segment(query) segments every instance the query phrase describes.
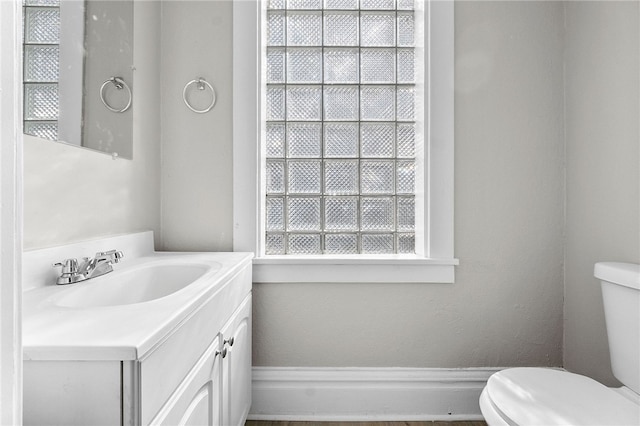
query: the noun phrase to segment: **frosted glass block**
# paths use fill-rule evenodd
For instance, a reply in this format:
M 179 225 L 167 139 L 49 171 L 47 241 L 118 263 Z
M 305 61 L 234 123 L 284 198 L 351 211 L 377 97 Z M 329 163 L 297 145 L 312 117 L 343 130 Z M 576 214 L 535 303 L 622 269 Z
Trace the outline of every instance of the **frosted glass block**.
M 358 12 L 325 12 L 324 17 L 324 46 L 358 46 Z
M 318 86 L 287 86 L 287 120 L 292 121 L 321 121 L 322 88 Z
M 364 10 L 374 9 L 391 10 L 395 8 L 395 0 L 361 0 L 360 8 Z
M 285 189 L 285 166 L 284 161 L 274 161 L 268 160 L 266 163 L 266 188 L 267 194 L 278 194 L 284 193 Z
M 416 136 L 415 129 L 415 124 L 411 123 L 402 123 L 397 125 L 397 156 L 401 158 L 415 158 L 415 140 Z
M 58 126 L 56 121 L 52 122 L 24 122 L 24 133 L 35 136 L 45 139 L 52 140 L 57 140 Z
M 359 55 L 357 49 L 350 49 L 324 48 L 324 83 L 358 83 L 359 79 L 358 74 Z
M 402 234 L 397 234 L 397 253 L 402 254 L 415 254 L 415 234 L 411 233 L 404 233 Z
M 59 6 L 59 0 L 25 0 L 24 3 L 25 6 Z
M 395 83 L 395 61 L 396 57 L 394 49 L 361 49 L 361 71 L 360 75 L 361 79 L 361 83 Z
M 393 161 L 377 160 L 361 160 L 361 174 L 360 178 L 361 182 L 361 194 L 394 194 L 394 180 L 395 170 Z
M 397 121 L 413 121 L 415 118 L 415 91 L 414 87 L 398 87 L 397 92 Z
M 414 16 L 412 12 L 399 12 L 397 17 L 398 25 L 398 40 L 397 42 L 398 46 L 414 46 Z
M 57 45 L 46 46 L 40 45 L 24 45 L 24 81 L 29 82 L 57 82 L 59 78 L 59 49 Z
M 268 48 L 267 53 L 267 83 L 285 83 L 285 50 L 280 48 Z
M 30 120 L 56 120 L 58 117 L 59 106 L 58 99 L 58 89 L 57 84 L 25 84 L 24 103 L 25 112 L 24 110 L 25 119 Z
M 285 116 L 285 94 L 284 87 L 280 86 L 267 86 L 266 107 L 266 120 L 279 121 L 284 120 Z
M 358 9 L 358 0 L 324 0 L 324 9 Z
M 325 194 L 340 195 L 349 195 L 358 194 L 358 164 L 357 160 L 326 160 L 324 167 Z
M 322 9 L 322 0 L 287 0 L 287 9 Z
M 269 158 L 280 158 L 284 157 L 285 133 L 285 128 L 284 124 L 276 123 L 268 123 L 266 126 L 266 156 Z
M 321 191 L 321 161 L 301 161 L 293 160 L 288 162 L 288 194 L 319 194 Z
M 267 197 L 266 208 L 266 225 L 267 231 L 284 231 L 284 199 L 280 197 Z
M 320 234 L 290 234 L 288 237 L 288 245 L 287 254 L 321 254 L 320 238 Z
M 267 46 L 285 46 L 285 14 L 280 12 L 269 12 L 267 19 Z
M 395 137 L 395 125 L 392 123 L 362 123 L 360 128 L 361 138 L 361 157 L 370 158 L 374 157 L 381 158 L 388 158 L 393 157 L 394 153 Z
M 287 83 L 322 83 L 322 49 L 289 48 L 287 51 Z
M 361 46 L 395 46 L 395 35 L 396 31 L 395 24 L 395 13 L 363 13 L 361 15 Z
M 397 0 L 397 9 L 402 10 L 414 10 L 414 0 Z
M 415 54 L 413 49 L 397 49 L 397 83 L 415 83 Z
M 364 254 L 387 254 L 394 253 L 394 243 L 392 234 L 363 234 L 361 238 L 362 252 Z
M 393 222 L 393 213 L 394 207 L 393 198 L 389 197 L 379 197 L 375 198 L 367 197 L 363 197 L 360 201 L 360 228 L 364 231 L 392 231 L 394 227 Z
M 287 200 L 287 231 L 320 231 L 320 197 L 289 197 Z
M 395 120 L 395 87 L 391 86 L 366 86 L 361 88 L 361 98 L 360 102 L 361 116 L 361 120 L 368 121 L 391 121 Z
M 325 123 L 324 128 L 324 157 L 356 157 L 358 152 L 358 123 Z
M 24 42 L 32 44 L 55 44 L 59 43 L 60 18 L 60 8 L 48 8 L 28 7 L 24 9 L 25 15 L 24 19 L 25 29 Z
M 287 157 L 317 158 L 321 156 L 321 149 L 322 127 L 321 123 L 287 123 Z
M 285 238 L 284 234 L 274 234 L 268 233 L 266 237 L 265 246 L 265 251 L 267 255 L 285 255 Z
M 284 0 L 268 0 L 267 9 L 284 9 L 286 6 L 286 1 Z
M 318 12 L 291 12 L 287 14 L 287 24 L 286 37 L 288 46 L 322 46 L 322 15 Z
M 357 234 L 325 234 L 325 248 L 324 252 L 327 254 L 358 254 L 358 249 Z
M 403 161 L 397 160 L 397 172 L 396 183 L 397 186 L 396 193 L 415 194 L 415 161 Z
M 324 100 L 323 104 L 324 110 L 324 120 L 337 120 L 352 121 L 358 119 L 358 104 L 359 90 L 357 86 L 325 86 L 324 91 Z
M 397 231 L 413 231 L 415 228 L 415 201 L 413 197 L 397 197 Z
M 330 231 L 358 231 L 358 201 L 357 197 L 325 197 L 324 222 L 325 230 Z

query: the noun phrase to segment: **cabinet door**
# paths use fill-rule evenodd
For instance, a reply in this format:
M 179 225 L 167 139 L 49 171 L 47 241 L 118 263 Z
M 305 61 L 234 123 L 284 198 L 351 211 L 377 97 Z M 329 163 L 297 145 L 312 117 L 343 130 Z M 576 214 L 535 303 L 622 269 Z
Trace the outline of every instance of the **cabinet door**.
M 249 295 L 234 314 L 221 333 L 223 340 L 223 347 L 227 349 L 226 355 L 222 362 L 223 378 L 223 425 L 228 426 L 240 426 L 244 424 L 251 404 L 251 303 L 251 295 Z
M 217 426 L 221 424 L 221 364 L 222 360 L 220 340 L 217 336 L 194 367 L 172 395 L 169 400 L 150 423 L 154 425 L 181 426 Z

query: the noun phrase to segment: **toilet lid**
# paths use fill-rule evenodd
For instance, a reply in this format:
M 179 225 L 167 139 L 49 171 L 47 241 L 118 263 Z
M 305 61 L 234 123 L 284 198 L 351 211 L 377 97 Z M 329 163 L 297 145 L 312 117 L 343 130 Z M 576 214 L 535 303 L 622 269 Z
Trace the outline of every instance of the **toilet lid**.
M 501 371 L 490 377 L 486 388 L 489 397 L 494 406 L 508 423 L 519 425 L 640 425 L 640 405 L 634 403 L 613 390 L 587 377 L 563 371 L 543 368 L 513 368 Z

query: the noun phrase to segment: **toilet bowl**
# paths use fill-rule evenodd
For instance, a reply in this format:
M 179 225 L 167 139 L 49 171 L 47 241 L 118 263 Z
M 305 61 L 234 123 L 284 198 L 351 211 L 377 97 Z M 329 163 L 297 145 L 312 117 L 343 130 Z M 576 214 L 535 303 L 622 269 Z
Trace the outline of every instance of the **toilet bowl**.
M 594 274 L 601 282 L 613 375 L 625 385 L 621 388 L 609 388 L 590 378 L 562 370 L 549 368 L 510 368 L 494 374 L 489 379 L 480 397 L 480 408 L 489 426 L 540 425 L 597 425 L 601 426 L 640 425 L 640 265 L 623 263 L 604 262 L 595 264 Z

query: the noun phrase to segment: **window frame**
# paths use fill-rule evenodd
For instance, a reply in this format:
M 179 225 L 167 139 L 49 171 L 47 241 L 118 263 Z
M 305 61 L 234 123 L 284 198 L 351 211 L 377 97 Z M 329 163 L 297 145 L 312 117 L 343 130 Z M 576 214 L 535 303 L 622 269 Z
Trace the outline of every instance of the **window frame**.
M 455 281 L 454 234 L 454 161 L 454 6 L 451 0 L 439 1 L 424 0 L 424 112 L 423 153 L 416 152 L 419 173 L 416 177 L 416 199 L 421 198 L 423 203 L 416 202 L 416 255 L 285 255 L 281 256 L 261 255 L 262 219 L 261 187 L 263 146 L 259 142 L 265 126 L 262 114 L 265 102 L 260 85 L 264 79 L 261 57 L 262 44 L 266 31 L 261 22 L 262 8 L 266 8 L 266 2 L 258 0 L 234 1 L 233 12 L 233 212 L 234 227 L 233 244 L 234 251 L 248 251 L 256 253 L 253 263 L 254 282 L 361 282 L 366 283 L 381 282 L 451 283 Z

